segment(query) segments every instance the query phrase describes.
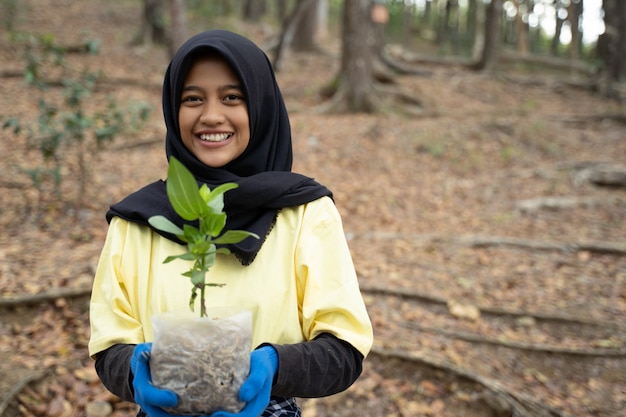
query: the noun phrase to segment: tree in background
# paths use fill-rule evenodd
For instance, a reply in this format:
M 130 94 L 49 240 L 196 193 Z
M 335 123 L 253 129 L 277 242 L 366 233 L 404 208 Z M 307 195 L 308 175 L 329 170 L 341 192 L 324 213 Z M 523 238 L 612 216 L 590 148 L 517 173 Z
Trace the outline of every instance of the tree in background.
M 300 51 L 313 51 L 317 50 L 316 35 L 318 31 L 318 5 L 322 3 L 318 0 L 309 3 L 303 12 L 303 14 L 299 21 L 294 34 L 291 46 L 294 49 Z M 300 0 L 298 1 L 302 2 L 305 0 Z
M 273 67 L 276 72 L 280 71 L 282 67 L 282 61 L 287 49 L 292 46 L 302 51 L 313 51 L 317 49 L 317 45 L 315 40 L 318 29 L 318 7 L 322 6 L 323 2 L 319 0 L 299 0 L 291 13 L 287 17 L 282 20 L 282 28 L 273 58 Z
M 333 103 L 331 107 L 335 110 L 353 112 L 372 112 L 377 110 L 377 98 L 374 86 L 374 80 L 372 68 L 372 53 L 374 41 L 373 27 L 370 16 L 371 4 L 370 0 L 344 0 L 342 27 L 342 48 L 340 72 L 334 82 L 337 86 L 333 98 Z
M 131 42 L 131 44 L 136 45 L 143 44 L 148 36 L 151 41 L 160 45 L 168 45 L 168 40 L 164 10 L 165 8 L 164 0 L 143 0 L 143 14 L 140 29 Z
M 614 84 L 623 79 L 625 70 L 626 50 L 626 3 L 622 0 L 603 0 L 605 32 L 599 37 L 597 47 L 598 55 L 604 63 L 604 84 L 602 88 L 607 95 L 613 97 L 617 95 Z
M 184 0 L 169 0 L 170 4 L 171 30 L 171 36 L 168 51 L 171 58 L 177 49 L 188 39 L 186 11 Z
M 246 20 L 255 22 L 260 20 L 266 12 L 266 0 L 246 0 L 244 3 L 243 15 L 243 19 Z
M 572 59 L 577 59 L 581 56 L 582 48 L 582 43 L 583 33 L 582 28 L 583 6 L 583 0 L 570 0 L 570 2 L 567 11 L 567 19 L 569 23 L 571 34 L 571 40 L 569 46 L 569 57 Z
M 484 41 L 480 58 L 474 66 L 474 69 L 481 70 L 491 70 L 495 64 L 497 58 L 497 54 L 500 41 L 500 24 L 502 13 L 502 0 L 492 0 L 486 9 L 484 37 Z

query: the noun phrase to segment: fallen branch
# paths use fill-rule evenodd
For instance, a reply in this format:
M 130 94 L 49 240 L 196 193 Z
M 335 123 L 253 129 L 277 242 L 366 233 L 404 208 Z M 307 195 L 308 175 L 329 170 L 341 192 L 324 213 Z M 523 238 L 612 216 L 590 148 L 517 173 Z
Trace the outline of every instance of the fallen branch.
M 370 353 L 385 358 L 392 358 L 421 364 L 446 371 L 482 385 L 492 391 L 503 397 L 511 406 L 514 410 L 513 415 L 521 417 L 570 417 L 570 415 L 547 405 L 536 401 L 523 394 L 512 392 L 502 384 L 496 380 L 475 374 L 458 366 L 419 354 L 395 350 L 386 349 L 374 346 Z
M 66 299 L 77 298 L 88 296 L 91 294 L 91 287 L 88 288 L 59 288 L 36 294 L 23 295 L 9 298 L 0 298 L 0 308 L 4 308 L 37 304 L 49 303 L 62 298 Z

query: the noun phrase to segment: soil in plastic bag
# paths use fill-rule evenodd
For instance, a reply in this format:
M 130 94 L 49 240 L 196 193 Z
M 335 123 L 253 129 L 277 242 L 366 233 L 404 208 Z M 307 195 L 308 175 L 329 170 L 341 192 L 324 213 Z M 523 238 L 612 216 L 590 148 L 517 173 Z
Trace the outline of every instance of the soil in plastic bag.
M 153 316 L 154 338 L 150 362 L 151 377 L 154 385 L 158 387 L 172 390 L 179 396 L 178 406 L 165 410 L 172 414 L 187 415 L 210 414 L 218 410 L 237 412 L 241 410 L 245 404 L 239 400 L 239 389 L 249 373 L 252 319 L 251 312 L 231 309 L 213 309 L 208 312 L 208 317 L 200 317 L 180 312 L 171 312 Z

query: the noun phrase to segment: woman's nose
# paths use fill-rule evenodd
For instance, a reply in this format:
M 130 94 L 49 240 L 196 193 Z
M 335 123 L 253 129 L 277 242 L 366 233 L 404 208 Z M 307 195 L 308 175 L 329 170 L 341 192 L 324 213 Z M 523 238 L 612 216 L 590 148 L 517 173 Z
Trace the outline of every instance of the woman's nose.
M 200 117 L 200 121 L 206 124 L 210 125 L 223 123 L 225 119 L 224 113 L 220 102 L 215 100 L 207 100 L 203 108 L 202 113 Z

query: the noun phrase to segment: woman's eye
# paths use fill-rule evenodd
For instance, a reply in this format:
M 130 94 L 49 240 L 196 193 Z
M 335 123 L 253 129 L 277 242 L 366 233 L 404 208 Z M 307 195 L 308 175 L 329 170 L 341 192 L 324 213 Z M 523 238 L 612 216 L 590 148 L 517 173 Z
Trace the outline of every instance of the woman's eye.
M 239 95 L 235 94 L 229 94 L 224 97 L 224 101 L 231 102 L 243 100 L 243 97 Z
M 181 101 L 184 102 L 197 102 L 201 101 L 201 98 L 196 96 L 186 96 L 188 97 L 183 97 Z

